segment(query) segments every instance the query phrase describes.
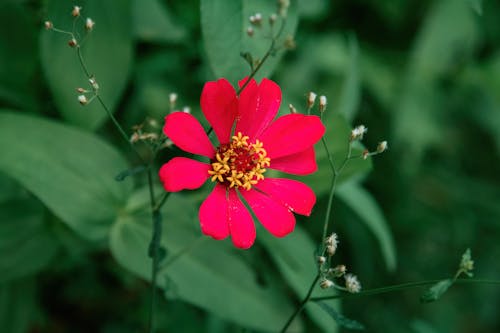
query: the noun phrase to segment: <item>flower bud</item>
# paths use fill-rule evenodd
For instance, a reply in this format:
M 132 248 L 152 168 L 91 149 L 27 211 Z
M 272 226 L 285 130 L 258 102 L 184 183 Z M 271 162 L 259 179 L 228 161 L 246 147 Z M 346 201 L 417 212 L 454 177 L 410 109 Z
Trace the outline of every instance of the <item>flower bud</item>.
M 81 94 L 88 92 L 88 91 L 83 88 L 79 87 L 80 88 L 76 88 L 76 91 Z
M 367 149 L 365 149 L 362 154 L 362 158 L 365 160 L 369 157 L 370 153 Z
M 95 78 L 96 77 L 91 77 L 90 79 L 89 77 L 89 82 L 94 90 L 98 90 L 99 88 L 99 86 Z
M 50 21 L 45 21 L 44 24 L 45 29 L 50 30 L 53 28 L 53 23 Z
M 86 105 L 88 102 L 88 101 L 85 95 L 79 95 L 78 98 L 79 103 L 82 105 Z
M 276 22 L 278 16 L 276 16 L 278 15 L 274 13 L 270 15 L 269 19 L 269 23 L 271 26 L 275 24 L 274 23 Z
M 170 93 L 169 96 L 169 100 L 170 106 L 172 109 L 176 107 L 175 106 L 178 96 L 176 93 Z
M 91 18 L 87 18 L 85 24 L 85 28 L 88 32 L 89 31 L 93 30 L 93 26 L 94 28 L 95 23 Z
M 329 274 L 334 277 L 339 277 L 343 276 L 346 272 L 347 270 L 345 265 L 337 265 L 337 266 L 328 270 L 328 274 Z
M 68 42 L 68 45 L 73 48 L 74 46 L 75 48 L 78 44 L 76 39 L 75 38 L 71 38 Z
M 327 101 L 327 100 L 326 96 L 322 95 L 321 95 L 319 99 L 319 111 L 322 112 L 326 109 Z
M 247 35 L 250 37 L 252 37 L 254 34 L 254 29 L 252 27 L 248 27 L 246 31 Z
M 191 111 L 190 107 L 186 106 L 184 106 L 182 110 L 182 112 L 190 114 L 191 112 Z
M 388 146 L 387 141 L 383 141 L 379 143 L 376 150 L 379 153 L 381 153 L 387 150 Z
M 333 286 L 335 284 L 330 280 L 326 279 L 322 279 L 320 283 L 320 287 L 323 289 L 327 289 Z
M 297 114 L 298 112 L 295 107 L 291 104 L 289 104 L 289 109 L 291 114 Z
M 307 103 L 307 107 L 310 109 L 314 105 L 316 98 L 317 95 L 313 92 L 309 92 L 308 94 Z
M 73 17 L 77 17 L 80 16 L 80 11 L 82 8 L 83 7 L 75 6 L 74 6 L 72 11 L 71 14 Z
M 323 264 L 326 262 L 326 258 L 323 256 L 318 256 L 317 259 L 318 264 L 322 265 Z

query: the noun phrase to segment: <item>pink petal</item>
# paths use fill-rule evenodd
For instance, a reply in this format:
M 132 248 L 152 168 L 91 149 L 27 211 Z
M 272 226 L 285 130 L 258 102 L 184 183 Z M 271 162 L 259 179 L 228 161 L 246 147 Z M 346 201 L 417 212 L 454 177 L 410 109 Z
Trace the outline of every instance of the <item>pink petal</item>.
M 249 136 L 251 141 L 260 135 L 269 125 L 276 115 L 279 109 L 281 101 L 281 91 L 279 86 L 274 82 L 264 78 L 258 86 L 253 78 L 239 96 L 238 123 L 237 121 L 235 133 L 241 132 L 244 135 Z M 240 86 L 242 86 L 246 79 L 240 81 Z
M 249 191 L 242 191 L 241 193 L 263 226 L 273 235 L 277 237 L 281 237 L 285 236 L 294 230 L 295 224 L 295 218 L 292 212 L 280 203 L 268 196 L 255 190 L 251 190 Z
M 221 144 L 228 143 L 230 140 L 231 132 L 238 110 L 238 102 L 235 91 L 231 84 L 225 79 L 220 79 L 217 81 L 207 82 L 202 91 L 200 104 L 203 112 L 206 118 L 214 130 Z
M 295 180 L 279 178 L 266 178 L 260 181 L 256 186 L 256 188 L 279 202 L 293 212 L 303 215 L 309 216 L 316 201 L 316 198 L 314 192 L 307 185 Z
M 305 150 L 298 153 L 277 158 L 271 160 L 269 168 L 282 171 L 290 174 L 301 175 L 307 175 L 312 173 L 317 170 L 314 147 L 310 147 Z
M 215 151 L 203 128 L 196 118 L 190 114 L 183 112 L 175 112 L 165 116 L 165 124 L 163 128 L 165 135 L 169 138 L 181 149 L 187 152 L 213 158 L 215 154 Z
M 199 218 L 202 232 L 206 235 L 210 236 L 218 240 L 226 238 L 230 234 L 228 222 L 229 214 L 228 199 L 226 195 L 226 188 L 218 183 L 211 193 L 202 204 L 199 211 Z
M 321 138 L 325 131 L 325 128 L 318 116 L 295 114 L 289 114 L 279 118 L 271 124 L 261 136 L 256 138 L 263 142 L 268 155 L 271 159 L 294 154 L 303 151 L 312 146 Z
M 236 247 L 244 249 L 250 248 L 253 244 L 256 236 L 256 232 L 252 217 L 239 198 L 235 190 L 231 189 L 229 192 L 229 225 L 232 241 Z
M 182 157 L 175 157 L 162 166 L 159 171 L 159 177 L 166 191 L 171 192 L 175 192 L 187 189 L 196 189 L 203 185 L 203 184 L 209 176 L 208 171 L 211 167 L 209 164 Z

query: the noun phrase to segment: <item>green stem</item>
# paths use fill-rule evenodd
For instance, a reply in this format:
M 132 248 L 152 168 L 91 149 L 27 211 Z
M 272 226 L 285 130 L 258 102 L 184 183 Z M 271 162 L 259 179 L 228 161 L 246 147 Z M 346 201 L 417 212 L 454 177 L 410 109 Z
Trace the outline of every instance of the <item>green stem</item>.
M 239 96 L 249 83 L 255 76 L 262 66 L 266 61 L 271 54 L 276 51 L 275 46 L 276 43 L 278 39 L 283 31 L 286 21 L 287 20 L 283 19 L 279 30 L 276 35 L 272 37 L 272 40 L 269 48 L 263 57 L 259 62 L 256 67 L 252 70 L 246 81 L 244 83 L 239 89 L 236 94 Z
M 301 314 L 300 313 L 304 308 L 307 303 L 311 298 L 312 293 L 316 284 L 320 278 L 320 274 L 317 274 L 310 287 L 306 296 L 302 301 L 295 311 L 290 317 L 283 327 L 280 332 L 285 333 L 288 328 L 291 324 L 297 315 Z
M 381 294 L 403 290 L 411 289 L 425 286 L 432 285 L 443 280 L 427 280 L 425 281 L 411 282 L 378 288 L 370 289 L 362 291 L 358 293 L 348 293 L 330 296 L 316 297 L 310 298 L 310 301 L 320 301 L 336 299 L 341 299 L 345 298 L 367 296 Z M 500 285 L 500 280 L 476 279 L 457 279 L 454 283 L 466 283 L 479 284 Z

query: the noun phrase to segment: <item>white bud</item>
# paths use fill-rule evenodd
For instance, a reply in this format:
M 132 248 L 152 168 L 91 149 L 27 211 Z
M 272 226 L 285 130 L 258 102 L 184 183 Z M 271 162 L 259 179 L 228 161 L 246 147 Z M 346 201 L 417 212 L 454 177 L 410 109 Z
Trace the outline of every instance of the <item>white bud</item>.
M 170 105 L 172 108 L 175 107 L 175 106 L 178 96 L 176 93 L 170 93 L 169 96 L 169 101 Z
M 298 112 L 295 107 L 291 104 L 289 104 L 289 107 L 290 113 L 295 114 L 299 113 Z
M 80 16 L 80 12 L 82 8 L 83 7 L 75 6 L 74 6 L 72 11 L 71 14 L 73 17 L 77 17 Z
M 184 106 L 182 110 L 182 112 L 190 114 L 191 112 L 191 111 L 190 107 L 186 106 Z
M 45 29 L 49 30 L 53 28 L 53 23 L 50 21 L 45 21 L 44 24 Z
M 93 28 L 95 24 L 95 23 L 91 18 L 87 18 L 85 23 L 85 27 L 87 31 L 91 31 Z
M 326 262 L 326 258 L 323 256 L 318 256 L 317 259 L 318 264 L 322 265 L 323 264 Z
M 346 270 L 347 270 L 345 265 L 339 265 L 333 268 L 330 268 L 328 271 L 329 274 L 335 277 L 339 277 L 343 276 L 346 272 Z
M 314 105 L 317 95 L 313 92 L 309 92 L 308 95 L 307 102 L 307 106 L 308 108 L 312 108 L 313 104 Z
M 335 284 L 330 280 L 326 279 L 322 279 L 320 283 L 320 287 L 323 289 L 327 289 L 333 286 Z
M 387 141 L 383 141 L 379 143 L 377 147 L 377 152 L 380 153 L 381 153 L 387 150 L 388 146 Z
M 365 149 L 362 154 L 362 158 L 365 160 L 370 156 L 370 152 L 366 149 Z
M 333 233 L 325 239 L 326 251 L 328 255 L 330 257 L 334 255 L 336 251 L 338 244 L 338 238 L 336 233 Z
M 252 37 L 254 33 L 254 29 L 252 27 L 248 27 L 246 31 L 248 36 Z
M 78 98 L 79 103 L 82 105 L 86 105 L 88 102 L 88 101 L 85 95 L 79 95 Z
M 89 78 L 89 82 L 94 90 L 98 90 L 99 88 L 99 86 L 95 78 L 94 77 L 90 77 L 92 78 Z
M 319 99 L 319 111 L 322 112 L 326 109 L 327 101 L 327 100 L 326 96 L 322 95 L 321 95 Z
M 277 18 L 277 14 L 274 13 L 270 15 L 269 20 L 270 25 L 274 25 L 275 21 L 276 23 Z

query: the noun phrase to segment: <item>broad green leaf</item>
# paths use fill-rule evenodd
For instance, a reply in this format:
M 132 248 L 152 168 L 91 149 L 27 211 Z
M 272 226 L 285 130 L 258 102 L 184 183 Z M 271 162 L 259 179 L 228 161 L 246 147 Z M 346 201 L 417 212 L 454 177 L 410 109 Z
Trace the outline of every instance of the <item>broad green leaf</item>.
M 104 239 L 113 220 L 123 206 L 131 186 L 130 182 L 117 182 L 113 179 L 117 173 L 127 168 L 127 163 L 115 149 L 92 134 L 61 124 L 32 116 L 0 111 L 0 148 L 2 155 L 0 162 L 0 170 L 16 180 L 41 200 L 50 210 L 84 238 L 94 240 Z
M 40 203 L 33 199 L 26 200 L 13 200 L 0 204 L 0 270 L 2 273 L 0 276 L 0 283 L 32 274 L 37 272 L 47 265 L 54 256 L 58 247 L 57 242 L 54 242 L 54 236 L 43 219 L 44 217 L 44 208 Z
M 454 281 L 453 279 L 446 279 L 438 282 L 431 287 L 425 292 L 421 295 L 420 300 L 423 303 L 428 303 L 433 302 L 437 300 L 453 285 Z
M 340 99 L 338 111 L 345 116 L 346 119 L 351 123 L 356 115 L 360 104 L 361 86 L 359 71 L 359 56 L 358 58 L 359 49 L 356 37 L 354 35 L 350 35 L 348 40 L 349 50 L 349 65 L 345 77 Z
M 378 204 L 371 194 L 358 184 L 354 183 L 346 183 L 337 190 L 338 197 L 357 214 L 361 220 L 374 235 L 378 242 L 387 268 L 389 271 L 393 271 L 396 267 L 396 251 L 393 237 L 389 226 Z
M 132 10 L 134 22 L 134 31 L 135 37 L 144 41 L 153 42 L 177 42 L 184 38 L 186 34 L 186 30 L 182 27 L 176 24 L 173 17 L 164 5 L 157 0 L 133 0 L 132 5 Z
M 259 229 L 257 240 L 265 246 L 284 278 L 293 290 L 300 301 L 306 296 L 309 287 L 315 278 L 317 271 L 316 259 L 315 257 L 316 245 L 304 230 L 297 224 L 295 230 L 290 234 L 283 238 L 276 238 L 262 228 Z M 307 313 L 315 323 L 327 332 L 335 332 L 336 328 L 330 317 L 323 311 L 312 303 L 308 303 L 305 308 Z M 335 291 L 326 291 L 322 289 L 317 285 L 314 290 L 313 297 L 334 295 Z M 338 307 L 339 303 L 333 303 Z
M 326 128 L 325 136 L 329 151 L 333 157 L 335 167 L 339 169 L 348 153 L 349 141 L 351 129 L 342 115 L 335 113 L 328 114 L 327 111 L 324 121 Z M 328 156 L 321 141 L 315 145 L 316 157 L 318 168 L 316 172 L 308 176 L 292 177 L 309 185 L 315 192 L 319 196 L 328 193 L 330 190 L 333 174 L 328 160 Z M 371 157 L 365 160 L 362 158 L 354 158 L 347 162 L 337 181 L 337 185 L 354 177 L 358 177 L 362 176 L 372 169 L 372 164 Z M 361 145 L 353 145 L 351 156 L 361 156 L 364 149 Z
M 30 278 L 25 278 L 27 279 L 16 280 L 6 283 L 0 283 L 0 322 L 2 326 L 2 332 L 15 333 L 27 333 L 36 312 L 36 292 L 34 279 Z
M 249 66 L 240 54 L 250 52 L 254 60 L 263 58 L 271 43 L 269 38 L 268 21 L 269 16 L 277 11 L 276 2 L 264 0 L 237 0 L 233 1 L 217 0 L 201 0 L 201 25 L 205 49 L 210 67 L 216 77 L 224 77 L 234 84 L 250 73 Z M 285 26 L 280 39 L 281 44 L 288 35 L 293 36 L 298 22 L 296 3 L 293 0 L 289 8 Z M 257 75 L 257 79 L 270 76 L 282 56 L 282 51 L 273 56 L 269 57 Z M 255 33 L 253 37 L 249 37 L 246 32 L 250 25 L 249 17 L 257 13 L 261 13 L 263 17 L 263 28 L 255 28 Z M 282 21 L 278 20 L 275 25 L 279 26 Z
M 36 104 L 34 99 L 35 91 L 34 79 L 37 65 L 37 57 L 33 53 L 33 49 L 36 48 L 36 34 L 32 22 L 31 13 L 25 9 L 22 5 L 7 1 L 3 1 L 0 5 L 0 21 L 4 28 L 0 29 L 0 62 L 3 66 L 0 66 L 0 105 L 3 100 L 12 106 L 28 109 L 36 108 Z
M 100 87 L 99 94 L 110 109 L 114 111 L 126 86 L 132 63 L 132 54 L 133 48 L 132 33 L 131 4 L 130 0 L 122 1 L 118 4 L 112 1 L 82 0 L 77 4 L 82 7 L 81 18 L 77 20 L 75 25 L 80 36 L 85 39 L 81 46 L 84 61 L 90 73 L 94 75 Z M 107 115 L 97 101 L 83 107 L 78 103 L 75 88 L 80 87 L 90 89 L 89 83 L 79 62 L 76 50 L 68 46 L 69 35 L 50 31 L 43 31 L 40 40 L 40 51 L 43 69 L 56 105 L 59 111 L 65 119 L 71 123 L 87 129 L 94 129 L 100 126 L 106 119 Z M 56 28 L 71 31 L 73 27 L 73 18 L 70 14 L 74 4 L 63 1 L 49 0 L 44 11 L 48 15 L 46 19 L 51 20 Z M 90 17 L 96 22 L 93 31 L 88 34 L 83 29 L 85 17 Z
M 354 330 L 363 330 L 365 329 L 364 325 L 363 325 L 357 321 L 350 319 L 339 313 L 331 306 L 325 302 L 321 301 L 315 303 L 326 312 L 336 321 L 339 326 L 347 329 Z
M 180 195 L 172 194 L 162 210 L 164 225 L 162 244 L 167 250 L 168 254 L 159 273 L 158 283 L 166 292 L 167 297 L 175 297 L 200 307 L 225 319 L 247 327 L 267 331 L 277 331 L 293 311 L 290 301 L 273 288 L 261 286 L 257 283 L 255 273 L 239 255 L 239 251 L 234 249 L 229 241 L 217 241 L 201 236 L 197 214 L 197 205 L 192 201 Z M 147 192 L 139 191 L 131 199 L 125 213 L 121 214 L 112 228 L 110 244 L 113 255 L 121 265 L 147 280 L 151 279 L 151 261 L 147 256 L 149 243 L 151 238 L 151 217 L 147 207 Z

